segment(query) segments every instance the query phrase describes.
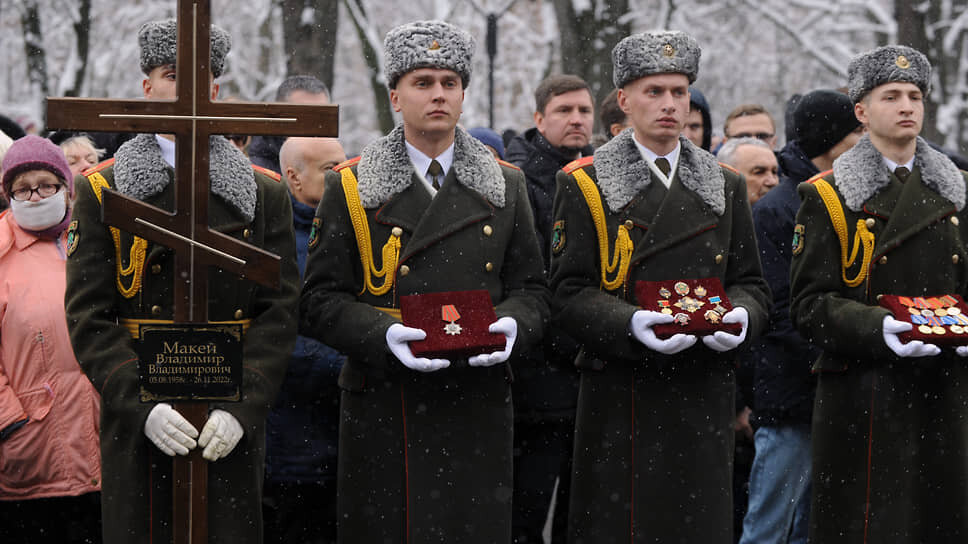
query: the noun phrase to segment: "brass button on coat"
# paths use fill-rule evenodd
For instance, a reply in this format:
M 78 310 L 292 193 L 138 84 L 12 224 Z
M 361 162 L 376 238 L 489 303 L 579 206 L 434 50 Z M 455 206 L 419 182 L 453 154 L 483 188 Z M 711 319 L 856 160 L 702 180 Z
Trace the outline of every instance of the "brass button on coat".
M 721 264 L 724 258 L 722 254 L 717 254 L 715 257 L 715 263 L 717 264 Z
M 871 218 L 867 218 L 865 221 L 866 226 L 869 230 L 875 227 L 876 223 L 875 219 Z
M 251 233 L 250 229 L 246 228 L 243 232 L 243 238 L 248 239 L 250 238 L 251 234 Z
M 244 314 L 242 310 L 241 309 L 237 309 L 234 314 L 234 318 L 235 320 L 239 320 L 243 318 Z
M 958 254 L 953 254 L 951 258 L 953 264 L 958 264 L 960 260 L 960 258 Z
M 958 226 L 960 222 L 958 217 L 956 216 L 951 216 L 950 220 L 953 225 Z
M 398 227 L 393 227 L 391 231 L 391 234 L 396 237 L 401 237 L 403 233 L 403 232 L 402 228 Z
M 162 308 L 158 305 L 154 305 L 151 309 L 151 314 L 154 316 L 160 316 L 162 312 Z
M 409 274 L 410 270 L 408 266 L 407 265 L 403 265 L 399 267 L 399 273 L 401 276 L 405 276 Z
M 633 230 L 634 226 L 634 224 L 632 220 L 626 220 L 624 224 L 625 228 L 628 230 Z
M 162 270 L 162 268 L 160 264 L 153 264 L 151 268 L 151 272 L 154 274 L 160 274 Z
M 883 256 L 878 260 L 879 264 L 884 265 L 886 264 L 888 260 L 886 256 Z
M 493 228 L 489 225 L 485 225 L 483 228 L 483 234 L 486 236 L 491 236 L 493 233 Z
M 489 262 L 488 261 L 485 265 L 485 269 L 487 272 L 491 272 L 493 269 L 494 268 L 493 263 Z

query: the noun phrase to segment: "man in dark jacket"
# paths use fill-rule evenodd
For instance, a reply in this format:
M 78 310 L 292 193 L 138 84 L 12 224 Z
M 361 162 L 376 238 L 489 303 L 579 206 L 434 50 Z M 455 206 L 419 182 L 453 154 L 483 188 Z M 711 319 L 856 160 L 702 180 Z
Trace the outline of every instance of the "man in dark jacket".
M 783 170 L 779 184 L 752 207 L 764 276 L 775 296 L 766 335 L 752 345 L 751 357 L 754 367 L 754 396 L 752 422 L 755 428 L 755 456 L 750 476 L 749 506 L 744 521 L 741 543 L 805 543 L 807 535 L 807 522 L 810 505 L 810 425 L 816 382 L 809 370 L 820 351 L 804 340 L 793 327 L 789 315 L 791 237 L 800 200 L 796 192 L 798 184 L 831 167 L 834 159 L 855 144 L 863 132 L 863 127 L 854 115 L 853 106 L 846 94 L 832 90 L 816 90 L 801 97 L 793 117 L 796 139 L 789 142 L 777 155 Z
M 557 506 L 552 541 L 564 540 L 567 523 L 567 509 L 578 376 L 573 363 L 579 347 L 569 336 L 549 332 L 543 344 L 528 354 L 526 365 L 517 368 L 514 387 L 515 425 L 515 441 L 513 515 L 514 543 L 542 542 L 542 534 L 555 485 L 558 478 Z M 557 172 L 572 160 L 593 154 L 590 142 L 594 121 L 593 100 L 590 88 L 584 80 L 574 75 L 554 75 L 541 82 L 535 92 L 534 127 L 515 137 L 508 147 L 508 161 L 522 169 L 526 177 L 529 199 L 534 214 L 545 271 L 549 269 L 552 206 Z
M 336 538 L 336 471 L 338 440 L 339 402 L 338 375 L 345 358 L 337 351 L 313 339 L 299 335 L 297 339 L 280 393 L 267 421 L 266 478 L 263 501 L 265 524 L 265 540 L 266 544 L 296 542 L 314 544 L 334 542 Z M 280 166 L 291 197 L 297 258 L 301 275 L 304 271 L 313 218 L 324 190 L 325 173 L 346 159 L 342 146 L 336 138 L 289 137 L 285 140 L 280 151 Z
M 306 75 L 294 75 L 286 78 L 277 89 L 275 100 L 281 102 L 304 104 L 326 105 L 330 103 L 330 96 L 328 88 L 323 82 L 312 76 Z M 255 135 L 252 139 L 248 149 L 249 158 L 253 164 L 281 174 L 279 155 L 281 147 L 286 138 L 282 136 L 269 136 Z

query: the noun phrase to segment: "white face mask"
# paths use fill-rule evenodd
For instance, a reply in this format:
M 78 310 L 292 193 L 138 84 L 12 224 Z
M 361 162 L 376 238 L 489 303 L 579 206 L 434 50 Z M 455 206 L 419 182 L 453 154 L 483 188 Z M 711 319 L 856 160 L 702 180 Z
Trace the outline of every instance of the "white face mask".
M 14 219 L 21 228 L 32 231 L 40 231 L 56 225 L 64 219 L 67 210 L 63 187 L 56 194 L 38 201 L 18 201 L 11 199 L 9 203 Z

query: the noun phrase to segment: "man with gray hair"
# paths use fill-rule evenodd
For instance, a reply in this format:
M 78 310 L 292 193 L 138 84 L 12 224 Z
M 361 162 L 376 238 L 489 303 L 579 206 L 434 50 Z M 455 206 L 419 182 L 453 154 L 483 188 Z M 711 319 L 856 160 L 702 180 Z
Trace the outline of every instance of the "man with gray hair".
M 747 196 L 751 205 L 755 203 L 778 183 L 778 161 L 771 147 L 764 141 L 753 137 L 729 138 L 718 152 L 717 157 L 721 163 L 731 166 L 745 177 L 747 188 Z
M 920 51 L 904 46 L 890 44 L 856 56 L 848 65 L 848 87 L 854 113 L 869 132 L 833 162 L 833 168 L 799 185 L 800 205 L 792 244 L 791 319 L 804 338 L 822 349 L 812 368 L 818 379 L 812 426 L 813 454 L 813 495 L 809 536 L 810 542 L 965 542 L 968 538 L 968 445 L 968 370 L 963 307 L 955 298 L 968 296 L 966 174 L 919 136 L 924 119 L 924 103 L 932 79 L 930 62 Z
M 306 277 L 300 305 L 301 333 L 319 340 L 348 355 L 338 380 L 342 390 L 338 474 L 339 541 L 345 543 L 408 542 L 509 542 L 511 538 L 512 444 L 511 360 L 540 339 L 548 312 L 548 295 L 524 177 L 518 169 L 500 161 L 458 125 L 465 91 L 470 78 L 474 41 L 468 33 L 442 21 L 419 21 L 396 27 L 387 34 L 384 46 L 391 105 L 402 114 L 403 124 L 365 147 L 361 156 L 326 174 L 326 185 L 310 237 Z M 418 340 L 473 334 L 475 325 L 502 346 L 461 353 L 446 350 L 418 355 Z M 430 321 L 402 323 L 402 298 L 428 308 Z M 475 290 L 485 298 L 477 308 L 497 316 L 474 322 L 475 305 L 466 302 Z
M 700 54 L 698 42 L 683 32 L 658 31 L 627 36 L 612 51 L 617 99 L 632 126 L 598 149 L 594 156 L 573 162 L 558 174 L 553 227 L 551 277 L 555 318 L 551 324 L 573 335 L 584 347 L 576 362 L 581 371 L 569 518 L 571 542 L 675 542 L 732 543 L 732 468 L 736 350 L 764 326 L 770 295 L 760 271 L 752 221 L 742 178 L 681 135 L 689 107 L 689 85 L 696 79 Z M 660 286 L 652 296 L 640 298 L 639 287 Z M 732 333 L 705 324 L 730 323 Z M 670 337 L 657 330 L 676 321 Z M 705 288 L 718 283 L 723 290 L 714 295 Z M 719 305 L 728 297 L 732 310 Z

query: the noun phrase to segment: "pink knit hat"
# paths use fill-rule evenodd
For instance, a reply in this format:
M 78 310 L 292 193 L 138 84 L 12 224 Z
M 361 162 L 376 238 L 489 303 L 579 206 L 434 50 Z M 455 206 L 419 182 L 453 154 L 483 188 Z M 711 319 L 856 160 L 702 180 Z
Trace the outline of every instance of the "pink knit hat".
M 72 200 L 74 196 L 74 180 L 64 153 L 59 147 L 47 139 L 34 135 L 28 135 L 15 141 L 8 150 L 0 167 L 3 172 L 2 183 L 2 194 L 8 198 L 14 178 L 20 173 L 33 170 L 46 170 L 53 173 L 63 180 Z

